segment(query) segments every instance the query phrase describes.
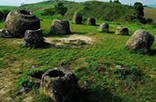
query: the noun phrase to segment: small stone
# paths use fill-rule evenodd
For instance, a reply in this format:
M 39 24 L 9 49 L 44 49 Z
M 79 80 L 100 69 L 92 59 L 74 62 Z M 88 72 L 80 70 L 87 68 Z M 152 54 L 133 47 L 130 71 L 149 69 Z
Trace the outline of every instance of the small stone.
M 108 33 L 109 31 L 109 24 L 108 23 L 104 23 L 100 25 L 98 29 L 98 31 L 103 32 L 104 32 Z
M 88 25 L 92 25 L 95 26 L 96 24 L 96 20 L 93 18 L 88 18 Z
M 51 28 L 51 34 L 54 35 L 64 35 L 72 33 L 70 31 L 70 25 L 68 21 L 66 20 L 54 20 L 52 25 Z
M 125 67 L 121 65 L 116 65 L 116 67 L 120 70 L 126 69 L 125 68 Z
M 78 24 L 82 24 L 82 18 L 83 20 L 82 15 L 83 14 L 77 13 L 75 13 L 73 17 L 73 23 Z
M 40 30 L 27 30 L 24 37 L 24 45 L 28 47 L 34 48 L 43 47 L 45 43 L 44 40 L 42 30 L 38 29 Z
M 117 27 L 116 34 L 119 35 L 129 35 L 129 31 L 127 27 Z
M 127 48 L 134 51 L 137 50 L 142 50 L 146 52 L 147 51 L 149 51 L 154 41 L 154 36 L 147 32 L 143 30 L 137 30 L 129 39 L 127 42 L 126 47 Z

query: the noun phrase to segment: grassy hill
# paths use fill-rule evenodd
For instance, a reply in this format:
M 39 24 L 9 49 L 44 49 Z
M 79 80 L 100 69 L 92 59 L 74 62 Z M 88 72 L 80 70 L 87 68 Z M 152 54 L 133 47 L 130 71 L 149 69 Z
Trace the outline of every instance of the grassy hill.
M 45 70 L 61 66 L 74 72 L 79 80 L 79 85 L 86 93 L 81 95 L 87 99 L 87 101 L 82 102 L 156 102 L 156 87 L 155 89 L 156 81 L 156 41 L 153 44 L 152 48 L 152 52 L 150 55 L 146 54 L 132 53 L 125 49 L 125 45 L 127 41 L 134 32 L 138 29 L 143 29 L 149 32 L 156 38 L 156 25 L 146 25 L 138 24 L 122 23 L 112 22 L 101 20 L 97 20 L 97 25 L 99 25 L 104 22 L 110 24 L 110 29 L 111 33 L 101 33 L 97 31 L 98 26 L 91 26 L 85 24 L 81 25 L 77 25 L 72 23 L 71 18 L 73 12 L 78 8 L 82 6 L 81 3 L 75 3 L 71 2 L 66 5 L 69 8 L 74 8 L 69 10 L 66 15 L 70 22 L 71 32 L 74 34 L 90 37 L 94 42 L 91 44 L 87 44 L 67 45 L 72 47 L 67 47 L 46 46 L 45 48 L 33 49 L 23 47 L 23 39 L 15 38 L 0 38 L 0 101 L 5 102 L 49 102 L 49 98 L 48 98 L 39 94 L 39 89 L 35 84 L 28 80 L 27 81 L 27 76 L 40 70 Z M 55 17 L 45 17 L 39 14 L 46 8 L 54 5 L 43 1 L 43 3 L 32 4 L 30 5 L 25 5 L 24 8 L 31 10 L 41 19 L 42 17 L 41 28 L 44 32 L 45 38 L 48 39 L 55 44 L 55 39 L 68 38 L 70 37 L 70 35 L 62 36 L 54 36 L 48 35 L 49 30 L 50 32 L 51 23 L 53 19 L 60 16 L 55 15 Z M 118 26 L 128 27 L 130 32 L 130 36 L 126 36 L 114 35 L 115 31 Z M 0 22 L 0 29 L 4 27 L 4 22 Z M 81 9 L 77 9 L 81 11 L 79 12 L 85 13 L 84 8 Z M 117 66 L 122 66 L 123 68 L 122 70 Z M 86 9 L 85 3 L 82 3 Z M 116 8 L 119 5 L 114 4 Z M 93 5 L 87 6 L 91 8 Z M 130 7 L 126 6 L 127 10 Z M 87 17 L 88 13 L 84 16 Z M 84 89 L 87 87 L 87 90 Z M 102 9 L 98 9 L 98 11 Z M 93 15 L 97 17 L 99 16 Z
M 153 19 L 153 23 L 155 23 L 156 25 L 156 9 L 154 8 L 146 8 L 144 9 L 145 17 L 145 18 L 149 18 Z
M 137 13 L 132 7 L 125 5 L 118 4 L 114 3 L 110 3 L 94 1 L 91 2 L 90 1 L 82 3 L 69 7 L 69 9 L 65 16 L 65 17 L 70 18 L 72 17 L 75 12 L 79 12 L 83 14 L 84 18 L 90 18 L 88 17 L 96 18 L 101 20 L 114 21 L 120 21 L 125 22 L 130 21 L 135 18 L 136 18 L 137 14 Z
M 68 9 L 67 13 L 65 14 L 65 18 L 72 18 L 72 17 L 75 12 L 79 12 L 83 14 L 84 18 L 92 17 L 98 19 L 102 20 L 115 21 L 119 21 L 126 22 L 130 21 L 135 18 L 137 17 L 137 12 L 131 7 L 127 5 L 123 5 L 114 3 L 101 2 L 95 1 L 90 1 L 82 3 L 78 3 L 74 2 L 64 1 L 64 4 Z M 41 2 L 36 4 L 26 5 L 22 6 L 22 8 L 24 8 L 28 10 L 32 11 L 36 14 L 39 14 L 43 12 L 43 10 L 48 8 L 55 7 L 53 6 L 57 3 L 55 2 Z

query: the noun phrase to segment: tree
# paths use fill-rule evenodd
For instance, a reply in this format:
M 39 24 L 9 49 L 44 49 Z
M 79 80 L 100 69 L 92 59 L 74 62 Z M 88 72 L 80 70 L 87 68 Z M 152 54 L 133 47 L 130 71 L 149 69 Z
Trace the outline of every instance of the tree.
M 115 0 L 114 3 L 122 4 L 118 1 L 120 0 Z
M 112 2 L 112 0 L 108 1 L 111 2 Z
M 63 3 L 57 3 L 55 6 L 55 11 L 57 14 L 61 14 L 63 17 L 64 15 L 67 11 L 67 7 L 64 6 Z
M 144 8 L 142 3 L 138 2 L 137 1 L 134 5 L 134 7 L 138 13 L 138 17 L 139 19 L 143 18 L 144 14 Z

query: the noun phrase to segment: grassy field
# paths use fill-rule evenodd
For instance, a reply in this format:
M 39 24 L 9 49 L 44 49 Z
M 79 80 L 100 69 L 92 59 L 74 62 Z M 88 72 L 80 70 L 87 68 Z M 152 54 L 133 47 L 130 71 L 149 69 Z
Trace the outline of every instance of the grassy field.
M 6 9 L 8 10 L 12 10 L 17 8 L 19 7 L 13 6 L 0 6 L 0 11 L 2 11 Z
M 145 18 L 149 18 L 153 19 L 153 23 L 155 23 L 156 25 L 156 15 L 155 17 L 156 13 L 156 9 L 154 8 L 146 8 L 144 9 L 145 17 Z
M 89 90 L 85 95 L 86 100 L 84 102 L 156 102 L 156 87 L 155 89 L 156 81 L 156 43 L 155 41 L 152 47 L 152 54 L 150 55 L 146 54 L 132 53 L 125 49 L 125 45 L 127 41 L 132 34 L 138 29 L 143 29 L 147 31 L 156 37 L 156 26 L 152 25 L 130 24 L 126 23 L 126 24 L 114 22 L 106 22 L 110 24 L 110 31 L 113 33 L 101 33 L 97 31 L 98 26 L 80 25 L 73 24 L 71 20 L 70 23 L 71 30 L 73 34 L 83 35 L 92 38 L 93 42 L 92 44 L 82 45 L 84 44 L 75 45 L 71 48 L 59 47 L 48 47 L 37 49 L 33 49 L 22 47 L 23 39 L 11 38 L 0 38 L 0 97 L 0 101 L 5 102 L 48 102 L 49 98 L 47 98 L 39 94 L 39 89 L 33 85 L 33 89 L 26 91 L 25 93 L 21 92 L 21 86 L 23 85 L 27 88 L 32 86 L 30 82 L 26 78 L 27 74 L 33 73 L 39 70 L 46 70 L 52 68 L 61 66 L 67 69 L 72 70 L 79 80 L 79 85 L 83 90 L 86 86 L 86 82 L 90 83 L 89 84 Z M 44 20 L 41 23 L 41 28 L 44 32 L 45 37 L 51 39 L 69 37 L 69 35 L 65 36 L 52 36 L 48 34 L 53 19 L 61 17 L 59 16 L 49 17 L 45 17 L 41 16 L 38 12 L 33 12 L 40 18 Z M 129 36 L 120 36 L 114 34 L 117 26 L 124 26 L 129 28 L 130 32 Z M 4 28 L 4 22 L 0 22 L 0 29 Z M 121 70 L 117 68 L 117 65 L 121 65 L 125 68 Z M 107 21 L 99 21 L 98 19 L 97 25 Z M 32 68 L 37 65 L 36 69 Z

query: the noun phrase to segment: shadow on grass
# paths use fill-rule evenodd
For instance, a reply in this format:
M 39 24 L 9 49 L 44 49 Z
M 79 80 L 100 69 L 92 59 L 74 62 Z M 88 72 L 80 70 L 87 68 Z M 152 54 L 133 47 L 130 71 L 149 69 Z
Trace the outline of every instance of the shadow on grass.
M 115 31 L 109 31 L 108 34 L 115 34 Z
M 90 32 L 72 32 L 72 34 L 77 34 L 84 35 Z
M 69 102 L 122 102 L 120 101 L 124 102 L 123 101 L 120 97 L 113 94 L 107 89 L 101 89 L 99 86 L 98 88 L 90 89 L 81 89 L 79 93 L 74 95 L 71 100 L 73 100 Z
M 151 56 L 152 56 L 156 55 L 156 49 L 152 50 L 149 52 L 150 57 Z
M 71 47 L 67 45 L 62 45 L 52 44 L 45 42 L 45 45 L 41 48 L 38 49 L 42 49 L 51 48 L 60 49 L 70 49 Z

